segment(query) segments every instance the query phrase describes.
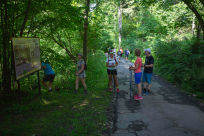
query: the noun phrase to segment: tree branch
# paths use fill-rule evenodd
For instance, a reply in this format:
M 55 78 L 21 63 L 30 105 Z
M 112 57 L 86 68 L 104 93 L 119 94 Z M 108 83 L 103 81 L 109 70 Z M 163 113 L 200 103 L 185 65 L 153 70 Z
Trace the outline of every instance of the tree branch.
M 25 19 L 24 17 L 24 22 L 23 22 L 20 34 L 20 37 L 22 37 L 23 33 L 23 31 L 25 27 L 27 20 L 30 7 L 31 3 L 31 0 L 29 0 L 28 5 L 26 12 Z
M 203 33 L 204 35 L 204 19 L 203 21 L 202 17 L 196 9 L 191 3 L 192 2 L 188 2 L 188 0 L 183 0 L 183 1 L 192 11 L 196 16 L 199 22 L 199 23 L 201 26 Z

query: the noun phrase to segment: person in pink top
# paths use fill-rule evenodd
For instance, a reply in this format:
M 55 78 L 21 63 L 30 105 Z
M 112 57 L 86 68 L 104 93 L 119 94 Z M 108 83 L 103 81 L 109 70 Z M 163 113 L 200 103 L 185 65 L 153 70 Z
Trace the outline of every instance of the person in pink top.
M 134 67 L 131 67 L 128 69 L 133 70 L 134 70 L 135 76 L 135 84 L 137 84 L 138 88 L 138 94 L 135 96 L 134 97 L 135 100 L 142 100 L 142 96 L 141 94 L 142 90 L 140 80 L 141 82 L 142 70 L 141 72 L 142 63 L 142 59 L 140 58 L 141 52 L 141 50 L 139 49 L 135 49 L 135 55 L 137 58 L 134 64 Z

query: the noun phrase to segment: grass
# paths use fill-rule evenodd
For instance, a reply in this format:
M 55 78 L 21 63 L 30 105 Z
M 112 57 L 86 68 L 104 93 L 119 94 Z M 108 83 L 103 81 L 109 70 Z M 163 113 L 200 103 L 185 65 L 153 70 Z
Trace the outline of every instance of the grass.
M 0 104 L 1 108 L 0 125 L 0 133 L 2 136 L 6 136 L 10 135 L 15 136 L 41 135 L 45 136 L 58 135 L 68 135 L 75 136 L 82 135 L 80 136 L 91 135 L 101 135 L 106 129 L 106 124 L 107 120 L 106 115 L 106 109 L 109 105 L 111 97 L 110 93 L 106 91 L 108 80 L 106 75 L 105 64 L 100 64 L 100 67 L 93 69 L 97 66 L 103 61 L 105 62 L 105 57 L 98 53 L 91 57 L 88 63 L 87 76 L 86 82 L 88 88 L 89 94 L 83 94 L 83 88 L 81 84 L 79 91 L 77 95 L 71 93 L 74 91 L 72 89 L 68 90 L 66 88 L 62 89 L 58 92 L 48 93 L 46 89 L 42 86 L 42 94 L 38 97 L 38 89 L 33 90 L 29 90 L 28 87 L 24 91 L 22 88 L 22 106 L 19 106 L 18 101 L 18 95 L 8 96 L 0 96 L 5 99 L 3 99 Z M 73 88 L 75 84 L 68 84 Z

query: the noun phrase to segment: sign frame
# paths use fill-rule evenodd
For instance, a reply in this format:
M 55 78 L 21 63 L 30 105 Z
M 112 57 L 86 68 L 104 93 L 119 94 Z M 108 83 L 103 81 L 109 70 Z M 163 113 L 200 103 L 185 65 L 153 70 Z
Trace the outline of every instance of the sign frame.
M 40 83 L 39 72 L 41 69 L 41 59 L 40 60 L 40 67 L 36 70 L 30 71 L 32 72 L 25 74 L 27 75 L 23 74 L 25 75 L 18 78 L 16 76 L 16 68 L 15 55 L 14 48 L 13 39 L 20 38 L 25 38 L 23 39 L 32 38 L 38 39 L 38 44 L 39 52 L 40 54 L 40 38 L 38 37 L 12 37 L 11 40 L 12 52 L 12 56 L 13 60 L 12 62 L 14 66 L 14 78 L 15 76 L 14 80 L 17 81 L 18 87 L 19 99 L 19 103 L 21 106 L 21 96 L 20 83 L 20 79 L 24 78 L 25 77 L 35 73 L 36 72 L 37 72 L 38 78 L 38 83 L 39 95 L 41 95 L 41 88 Z M 40 55 L 39 53 L 39 58 L 41 58 L 40 56 Z
M 40 41 L 39 37 L 12 37 L 12 47 L 13 59 L 15 75 L 15 79 L 16 81 L 25 77 L 41 70 L 41 66 L 40 51 Z M 35 39 L 37 42 L 38 43 L 37 48 L 39 48 L 39 60 L 40 58 L 39 63 L 39 67 L 38 67 L 27 72 L 26 70 L 24 71 L 22 72 L 24 73 L 18 76 L 17 77 L 17 72 L 16 70 L 17 66 L 16 62 L 17 63 L 15 59 L 16 59 L 15 56 L 16 58 L 15 50 L 14 46 L 17 45 L 13 42 L 15 38 L 15 40 L 18 39 L 31 39 L 29 40 Z M 26 46 L 26 42 L 22 45 Z M 29 49 L 31 48 L 29 47 L 28 47 Z

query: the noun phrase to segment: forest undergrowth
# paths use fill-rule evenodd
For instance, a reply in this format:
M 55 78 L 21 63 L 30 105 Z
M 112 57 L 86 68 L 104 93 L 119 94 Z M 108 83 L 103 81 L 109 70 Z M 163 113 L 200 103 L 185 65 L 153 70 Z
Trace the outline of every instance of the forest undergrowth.
M 37 74 L 32 75 L 31 74 L 29 78 L 25 78 L 20 81 L 21 87 L 22 106 L 19 105 L 18 98 L 18 93 L 9 96 L 1 95 L 2 99 L 1 104 L 0 132 L 2 136 L 6 136 L 10 135 L 14 136 L 41 135 L 45 136 L 50 135 L 82 135 L 101 135 L 107 128 L 106 109 L 109 105 L 111 97 L 110 93 L 106 91 L 108 80 L 105 69 L 106 69 L 105 63 L 101 63 L 101 60 L 105 62 L 106 58 L 102 51 L 97 51 L 95 54 L 91 53 L 88 56 L 88 65 L 86 82 L 88 89 L 89 94 L 83 94 L 84 91 L 81 82 L 79 91 L 77 95 L 73 93 L 75 86 L 75 78 L 74 74 L 76 69 L 75 64 L 71 63 L 66 57 L 61 56 L 54 51 L 49 49 L 49 55 L 52 51 L 52 58 L 56 59 L 50 60 L 50 64 L 53 68 L 56 73 L 56 77 L 53 86 L 58 86 L 61 90 L 57 92 L 49 93 L 47 89 L 41 85 L 41 96 L 38 95 L 38 88 L 34 86 L 37 82 Z M 41 79 L 43 75 L 41 70 L 40 75 Z M 41 50 L 46 51 L 46 48 Z

